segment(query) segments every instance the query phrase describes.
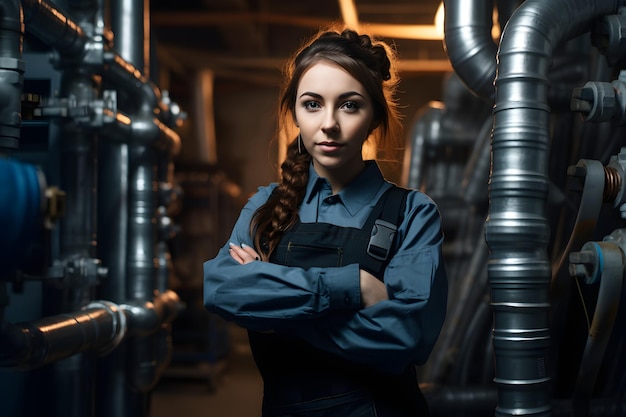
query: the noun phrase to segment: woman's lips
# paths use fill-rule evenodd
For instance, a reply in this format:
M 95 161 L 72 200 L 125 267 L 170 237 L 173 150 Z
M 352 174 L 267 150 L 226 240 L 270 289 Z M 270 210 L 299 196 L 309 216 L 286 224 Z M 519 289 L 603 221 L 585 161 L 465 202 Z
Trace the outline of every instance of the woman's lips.
M 342 147 L 342 145 L 338 143 L 332 142 L 319 142 L 317 146 L 324 152 L 331 152 L 335 151 L 341 147 Z

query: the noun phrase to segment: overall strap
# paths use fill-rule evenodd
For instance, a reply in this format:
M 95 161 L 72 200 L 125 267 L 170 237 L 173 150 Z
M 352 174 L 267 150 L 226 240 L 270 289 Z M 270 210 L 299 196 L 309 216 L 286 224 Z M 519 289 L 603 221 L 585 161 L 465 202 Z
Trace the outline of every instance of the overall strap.
M 377 277 L 382 280 L 384 270 L 393 255 L 392 251 L 398 226 L 402 223 L 405 208 L 406 200 L 409 190 L 404 188 L 393 185 L 390 189 L 386 191 L 372 211 L 362 230 L 371 230 L 370 239 L 368 244 L 366 253 L 360 266 Z

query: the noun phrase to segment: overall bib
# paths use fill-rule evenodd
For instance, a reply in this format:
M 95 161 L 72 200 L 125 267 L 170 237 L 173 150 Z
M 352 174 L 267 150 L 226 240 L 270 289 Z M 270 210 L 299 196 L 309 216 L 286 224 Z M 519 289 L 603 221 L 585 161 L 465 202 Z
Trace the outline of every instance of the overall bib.
M 428 408 L 418 385 L 414 367 L 410 366 L 405 372 L 399 375 L 380 372 L 361 364 L 349 362 L 332 354 L 314 348 L 298 338 L 272 333 L 261 333 L 249 331 L 250 344 L 256 363 L 264 382 L 263 417 L 420 417 L 429 415 Z M 271 257 L 271 262 L 288 266 L 311 267 L 336 267 L 357 263 L 366 263 L 367 253 L 372 227 L 378 215 L 382 211 L 383 195 L 362 229 L 342 227 L 324 223 L 299 223 L 283 236 L 279 245 Z M 333 314 L 353 314 L 352 312 Z

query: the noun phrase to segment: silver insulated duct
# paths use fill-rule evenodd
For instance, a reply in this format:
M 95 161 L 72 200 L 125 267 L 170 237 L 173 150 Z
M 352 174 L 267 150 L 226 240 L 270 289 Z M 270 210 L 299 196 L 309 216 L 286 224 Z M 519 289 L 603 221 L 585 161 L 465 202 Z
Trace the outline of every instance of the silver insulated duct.
M 488 271 L 494 317 L 493 338 L 496 366 L 495 382 L 498 388 L 498 404 L 495 416 L 551 416 L 550 397 L 551 393 L 546 358 L 550 342 L 549 319 L 550 303 L 548 297 L 552 269 L 546 252 L 550 232 L 545 212 L 548 192 L 547 166 L 549 146 L 550 110 L 547 104 L 549 84 L 547 76 L 554 51 L 561 43 L 589 30 L 594 18 L 617 12 L 618 0 L 527 0 L 512 15 L 503 32 L 498 52 L 495 86 L 494 124 L 492 136 L 492 163 L 490 181 L 490 207 L 485 226 L 485 236 L 490 252 Z

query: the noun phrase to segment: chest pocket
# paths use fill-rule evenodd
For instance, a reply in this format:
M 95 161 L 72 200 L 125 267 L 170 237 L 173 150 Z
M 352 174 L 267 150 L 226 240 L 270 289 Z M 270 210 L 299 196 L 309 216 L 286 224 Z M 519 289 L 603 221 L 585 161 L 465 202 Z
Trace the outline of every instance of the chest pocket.
M 343 247 L 328 247 L 318 246 L 311 244 L 299 244 L 292 241 L 288 242 L 285 260 L 285 265 L 290 266 L 300 266 L 307 269 L 314 266 L 333 267 L 338 267 L 343 265 Z M 307 260 L 311 261 L 314 259 L 315 261 L 313 266 L 313 262 L 307 262 Z
M 291 231 L 286 233 L 274 253 L 276 262 L 288 266 L 297 266 L 306 269 L 313 267 L 338 267 L 354 263 L 359 263 L 366 249 L 370 234 L 360 229 L 343 227 L 322 223 L 299 223 Z
M 370 272 L 382 280 L 384 268 L 389 260 L 396 228 L 401 222 L 408 190 L 394 186 L 387 190 L 374 207 L 362 228 L 342 227 L 326 223 L 302 223 L 297 221 L 293 228 L 283 235 L 279 244 L 270 257 L 270 262 L 282 265 L 300 267 L 307 269 L 314 267 L 338 267 L 353 264 L 359 264 L 361 268 Z M 373 235 L 371 230 L 376 230 L 374 226 L 378 220 L 384 220 L 383 224 L 390 224 L 393 228 L 393 234 L 381 233 L 382 237 Z M 375 253 L 371 255 L 370 249 L 374 249 Z

